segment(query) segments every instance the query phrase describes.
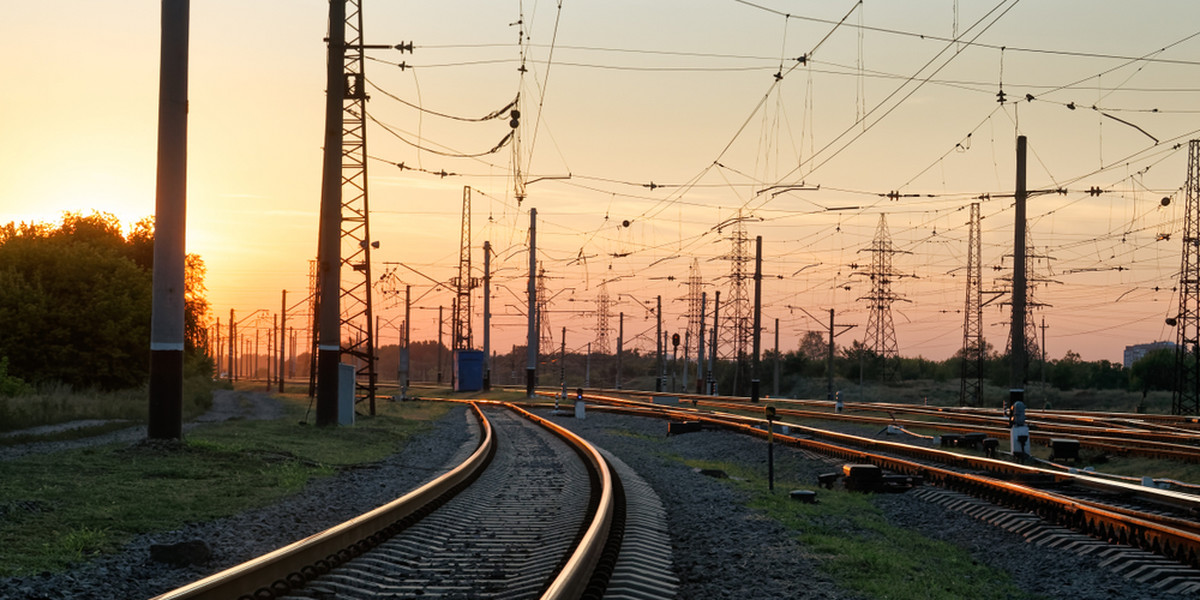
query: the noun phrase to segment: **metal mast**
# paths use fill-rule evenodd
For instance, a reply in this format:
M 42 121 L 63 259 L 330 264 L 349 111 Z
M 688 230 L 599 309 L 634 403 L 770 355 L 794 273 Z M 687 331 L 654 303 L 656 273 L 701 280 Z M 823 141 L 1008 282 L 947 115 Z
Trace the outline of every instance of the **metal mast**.
M 701 340 L 701 330 L 703 318 L 703 305 L 702 296 L 703 281 L 700 274 L 698 259 L 694 259 L 690 269 L 687 284 L 687 310 L 686 317 L 687 323 L 686 328 L 687 338 Z
M 452 350 L 467 349 L 472 345 L 471 306 L 471 290 L 478 285 L 477 279 L 471 276 L 471 229 L 470 225 L 471 211 L 471 188 L 464 185 L 463 192 L 462 223 L 459 268 L 457 277 L 453 279 L 452 284 L 456 291 L 452 320 Z
M 540 337 L 539 344 L 539 350 L 544 353 L 552 353 L 554 344 L 553 331 L 548 316 L 548 307 L 549 297 L 546 286 L 546 278 L 545 269 L 539 264 L 537 278 L 537 309 L 536 313 L 539 324 Z
M 1176 383 L 1172 398 L 1172 414 L 1200 414 L 1200 320 L 1200 140 L 1190 140 L 1189 146 L 1185 212 L 1179 290 L 1179 308 L 1177 316 L 1167 322 L 1176 326 Z
M 343 267 L 349 267 L 354 273 L 341 281 L 342 353 L 357 358 L 356 380 L 357 400 L 369 401 L 371 415 L 375 412 L 375 388 L 377 379 L 374 341 L 370 250 L 379 244 L 371 240 L 369 233 L 367 174 L 366 104 L 368 99 L 365 88 L 362 0 L 348 0 L 345 21 L 345 48 L 343 62 L 345 89 L 343 101 L 341 237 Z
M 983 333 L 980 204 L 976 202 L 970 205 L 966 295 L 964 311 L 964 332 L 961 356 L 961 377 L 959 406 L 979 406 L 981 399 L 983 375 L 984 345 Z
M 867 273 L 872 283 L 870 295 L 858 298 L 869 302 L 869 314 L 864 343 L 878 356 L 883 360 L 882 380 L 890 380 L 895 374 L 899 356 L 891 309 L 892 302 L 908 300 L 900 297 L 891 290 L 892 280 L 903 276 L 892 268 L 892 256 L 897 253 L 908 253 L 893 248 L 886 222 L 885 214 L 881 214 L 875 237 L 870 248 L 864 249 L 872 254 L 872 269 Z
M 723 357 L 736 361 L 734 388 L 729 393 L 738 394 L 750 344 L 752 311 L 747 287 L 752 275 L 747 273 L 747 264 L 751 259 L 748 249 L 749 241 L 741 211 L 732 220 L 733 230 L 729 239 L 732 243 L 731 252 L 723 258 L 730 262 L 729 296 L 726 305 L 726 326 L 720 334 L 724 351 Z
M 613 303 L 607 289 L 606 283 L 602 283 L 599 287 L 596 303 L 596 309 L 597 321 L 596 330 L 597 334 L 595 341 L 596 351 L 601 354 L 607 354 L 610 352 L 609 331 L 609 321 L 611 314 L 611 310 Z

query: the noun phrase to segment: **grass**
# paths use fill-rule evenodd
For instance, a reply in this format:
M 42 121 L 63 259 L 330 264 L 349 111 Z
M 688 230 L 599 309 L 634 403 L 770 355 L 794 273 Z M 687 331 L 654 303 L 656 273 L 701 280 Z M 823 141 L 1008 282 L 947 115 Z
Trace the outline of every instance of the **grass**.
M 135 535 L 177 528 L 187 522 L 211 520 L 269 504 L 298 491 L 314 478 L 329 476 L 342 467 L 378 461 L 396 452 L 406 440 L 450 409 L 451 405 L 419 402 L 381 403 L 376 417 L 363 417 L 355 427 L 325 428 L 297 425 L 307 400 L 288 402 L 285 418 L 274 421 L 231 421 L 202 426 L 189 433 L 181 446 L 172 450 L 159 445 L 111 445 L 21 458 L 0 463 L 0 577 L 60 570 L 98 553 L 116 550 Z
M 819 490 L 819 504 L 806 504 L 792 500 L 785 492 L 770 493 L 761 473 L 751 472 L 740 465 L 723 462 L 684 460 L 691 467 L 723 470 L 732 477 L 721 480 L 747 494 L 747 506 L 786 526 L 812 553 L 823 569 L 842 587 L 867 597 L 901 600 L 954 600 L 964 598 L 994 599 L 1035 598 L 1018 589 L 1006 573 L 977 563 L 966 551 L 948 543 L 930 539 L 912 531 L 889 524 L 880 509 L 872 503 L 873 496 L 840 490 Z M 777 489 L 816 489 L 795 481 L 777 481 Z
M 12 397 L 0 397 L 0 433 L 79 420 L 116 420 L 131 421 L 137 424 L 146 423 L 149 405 L 149 394 L 146 388 L 113 392 L 82 391 L 63 386 L 46 386 L 31 394 Z M 185 381 L 183 409 L 184 419 L 189 420 L 207 411 L 211 406 L 212 389 L 219 384 L 205 377 L 190 377 Z M 0 438 L 0 444 L 7 445 L 37 441 L 68 439 L 82 436 L 78 433 L 59 433 L 31 439 L 27 436 Z M 97 435 L 94 430 L 83 435 Z

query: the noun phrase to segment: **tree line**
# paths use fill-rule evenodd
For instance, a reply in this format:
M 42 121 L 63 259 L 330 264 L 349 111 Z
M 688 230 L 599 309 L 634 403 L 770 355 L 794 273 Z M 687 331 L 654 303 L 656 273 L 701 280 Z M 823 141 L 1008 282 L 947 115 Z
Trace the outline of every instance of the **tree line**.
M 0 366 L 0 391 L 23 391 L 34 385 L 63 384 L 75 389 L 119 390 L 140 387 L 148 381 L 154 235 L 152 218 L 144 218 L 125 232 L 116 216 L 104 213 L 66 213 L 60 223 L 10 223 L 0 228 Z M 189 373 L 211 375 L 212 363 L 206 356 L 209 309 L 204 286 L 205 266 L 200 256 L 189 254 L 186 260 L 185 285 L 185 350 Z

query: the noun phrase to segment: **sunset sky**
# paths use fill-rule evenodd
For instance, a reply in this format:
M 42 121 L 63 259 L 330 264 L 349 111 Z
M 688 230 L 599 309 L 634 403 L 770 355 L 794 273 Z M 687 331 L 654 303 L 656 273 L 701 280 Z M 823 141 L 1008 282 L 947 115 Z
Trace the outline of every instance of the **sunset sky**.
M 637 304 L 662 294 L 667 331 L 683 330 L 689 270 L 695 260 L 708 290 L 728 295 L 731 220 L 742 210 L 748 237 L 764 237 L 764 347 L 771 348 L 774 318 L 781 321 L 781 347 L 792 350 L 807 329 L 822 329 L 796 306 L 817 314 L 836 308 L 838 323 L 857 324 L 839 343 L 862 338 L 867 322 L 869 247 L 883 213 L 896 251 L 893 316 L 901 355 L 945 359 L 962 347 L 968 204 L 982 202 L 984 289 L 1000 289 L 1011 269 L 1015 137 L 1029 137 L 1029 189 L 1066 189 L 1029 199 L 1037 311 L 1051 360 L 1073 350 L 1086 359 L 1120 361 L 1124 345 L 1176 338 L 1163 319 L 1176 313 L 1188 142 L 1200 135 L 1200 3 L 1181 0 L 1160 2 L 965 0 L 831 2 L 715 1 L 414 2 L 362 0 L 368 44 L 414 43 L 414 52 L 372 51 L 367 65 L 372 119 L 368 134 L 374 273 L 395 275 L 376 295 L 384 321 L 400 322 L 403 298 L 384 292 L 411 283 L 418 301 L 413 339 L 436 339 L 437 308 L 452 299 L 397 261 L 441 282 L 457 275 L 463 186 L 472 187 L 473 265 L 480 276 L 484 240 L 495 248 L 494 350 L 523 342 L 528 208 L 537 207 L 539 252 L 552 296 L 550 326 L 568 328 L 567 346 L 578 351 L 595 338 L 595 303 L 602 281 L 626 318 L 626 339 L 653 349 L 653 323 Z M 191 3 L 187 249 L 205 259 L 214 316 L 278 309 L 281 289 L 296 301 L 307 294 L 309 260 L 315 258 L 320 188 L 328 4 L 314 0 Z M 64 211 L 108 212 L 129 224 L 154 212 L 159 30 L 158 1 L 45 0 L 7 5 L 0 55 L 0 221 L 56 221 Z M 479 118 L 519 96 L 522 114 L 520 162 L 529 182 L 527 199 L 516 205 L 511 147 L 473 159 L 443 156 L 486 152 L 510 131 L 506 120 L 462 122 L 434 114 Z M 1001 297 L 984 314 L 986 340 L 1003 351 L 1009 315 Z M 389 325 L 379 343 L 397 342 Z

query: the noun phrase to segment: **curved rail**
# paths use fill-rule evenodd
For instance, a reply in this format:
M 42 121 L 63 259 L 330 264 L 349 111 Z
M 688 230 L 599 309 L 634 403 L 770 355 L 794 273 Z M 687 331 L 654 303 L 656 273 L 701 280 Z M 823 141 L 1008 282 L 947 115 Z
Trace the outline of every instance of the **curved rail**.
M 600 479 L 600 499 L 596 512 L 573 553 L 554 580 L 543 594 L 540 600 L 568 600 L 582 597 L 602 557 L 612 526 L 615 510 L 615 501 L 613 477 L 607 463 L 595 447 L 574 433 L 548 420 L 538 416 L 511 403 L 504 403 L 508 408 L 550 430 L 578 450 Z
M 471 404 L 482 429 L 481 443 L 471 456 L 457 467 L 396 500 L 350 520 L 264 555 L 156 597 L 151 600 L 252 600 L 282 596 L 375 546 L 407 525 L 405 520 L 415 517 L 433 502 L 474 479 L 488 463 L 495 451 L 496 444 L 491 425 L 477 405 Z

